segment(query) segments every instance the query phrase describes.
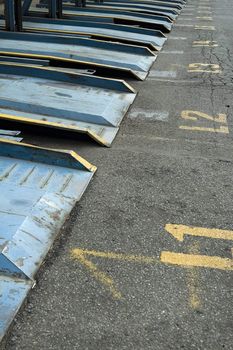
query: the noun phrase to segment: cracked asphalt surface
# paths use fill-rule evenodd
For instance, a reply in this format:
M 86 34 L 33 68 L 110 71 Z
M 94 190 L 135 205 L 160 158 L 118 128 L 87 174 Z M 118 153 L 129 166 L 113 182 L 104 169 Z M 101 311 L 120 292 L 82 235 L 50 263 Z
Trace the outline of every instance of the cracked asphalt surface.
M 226 0 L 201 1 L 195 0 L 189 2 L 178 19 L 163 50 L 159 55 L 146 81 L 142 82 L 130 82 L 139 92 L 136 100 L 122 124 L 118 135 L 111 149 L 102 148 L 86 139 L 71 139 L 25 134 L 25 141 L 40 145 L 74 150 L 98 167 L 98 171 L 83 197 L 73 211 L 37 277 L 37 285 L 30 294 L 27 302 L 18 315 L 4 345 L 7 350 L 53 350 L 58 349 L 97 350 L 132 350 L 203 349 L 216 350 L 233 348 L 232 289 L 233 285 L 232 272 L 213 268 L 185 268 L 181 266 L 158 263 L 153 265 L 106 258 L 90 257 L 91 261 L 98 269 L 111 277 L 123 297 L 116 301 L 107 287 L 91 274 L 87 267 L 71 257 L 71 250 L 77 248 L 98 251 L 159 258 L 161 252 L 194 253 L 231 259 L 233 243 L 229 240 L 190 236 L 179 242 L 165 230 L 166 224 L 170 223 L 190 226 L 233 230 L 232 180 L 233 166 L 233 141 L 232 137 L 233 111 L 232 95 L 233 91 L 233 40 L 232 1 Z M 199 116 L 197 121 L 182 118 L 182 111 L 196 111 L 215 117 L 219 114 L 226 114 L 229 133 L 217 132 L 222 124 Z M 189 73 L 188 66 L 193 63 L 218 64 L 223 73 L 217 74 L 203 72 Z M 211 7 L 213 21 L 201 20 L 195 17 L 206 15 L 198 13 L 200 3 Z M 218 47 L 192 47 L 193 41 L 217 41 Z M 195 29 L 195 25 L 215 26 L 215 31 Z M 181 126 L 200 127 L 195 131 L 180 128 Z M 157 71 L 166 73 L 159 77 Z

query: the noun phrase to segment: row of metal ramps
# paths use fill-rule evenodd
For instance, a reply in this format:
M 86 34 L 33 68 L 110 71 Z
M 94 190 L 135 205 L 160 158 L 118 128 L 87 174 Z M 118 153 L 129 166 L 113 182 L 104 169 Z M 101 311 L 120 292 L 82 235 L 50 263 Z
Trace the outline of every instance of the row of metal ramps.
M 76 134 L 77 144 L 82 133 L 101 146 L 110 146 L 117 134 L 122 120 L 136 96 L 136 92 L 128 82 L 134 80 L 144 80 L 168 37 L 173 25 L 185 4 L 185 0 L 112 0 L 102 1 L 68 0 L 33 1 L 29 0 L 5 0 L 0 6 L 0 181 L 0 343 L 6 334 L 11 323 L 30 290 L 35 284 L 35 276 L 54 240 L 75 204 L 79 201 L 97 168 L 73 151 L 56 150 L 38 147 L 21 142 L 22 138 L 18 129 L 29 125 L 36 133 L 38 127 L 47 135 L 52 128 L 63 132 L 68 138 L 70 133 Z M 8 130 L 2 128 L 9 124 Z

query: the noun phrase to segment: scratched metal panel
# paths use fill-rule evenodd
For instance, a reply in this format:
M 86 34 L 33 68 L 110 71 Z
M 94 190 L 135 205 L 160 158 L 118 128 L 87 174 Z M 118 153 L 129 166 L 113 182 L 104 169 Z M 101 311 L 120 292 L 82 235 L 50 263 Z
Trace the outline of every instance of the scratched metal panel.
M 5 141 L 0 139 L 0 191 L 1 195 L 0 208 L 0 292 L 0 342 L 30 289 L 34 284 L 34 277 L 58 233 L 75 204 L 81 197 L 93 176 L 96 168 L 73 152 L 45 149 L 15 142 Z
M 61 61 L 59 62 L 86 64 L 92 67 L 107 69 L 127 74 L 130 73 L 134 77 L 142 80 L 145 79 L 151 66 L 154 62 L 156 57 L 149 49 L 140 47 L 130 46 L 122 44 L 102 42 L 89 39 L 79 38 L 59 37 L 36 34 L 14 33 L 0 32 L 1 47 L 0 48 L 0 55 L 6 54 L 38 58 L 53 59 Z M 39 41 L 41 45 L 37 45 Z
M 24 29 L 28 31 L 40 31 L 54 33 L 60 33 L 74 35 L 86 35 L 96 39 L 116 41 L 145 46 L 149 47 L 150 49 L 160 51 L 167 39 L 165 35 L 161 32 L 153 29 L 139 28 L 130 26 L 113 24 L 109 23 L 96 22 L 96 17 L 93 21 L 63 20 L 55 20 L 43 18 L 24 17 Z M 4 27 L 4 22 L 0 20 L 0 25 Z
M 110 146 L 118 130 L 121 121 L 130 106 L 136 97 L 136 93 L 129 85 L 122 81 L 118 80 L 106 79 L 80 74 L 75 74 L 50 70 L 43 68 L 26 67 L 17 65 L 0 64 L 0 119 L 19 121 L 23 123 L 37 124 L 45 127 L 56 128 L 78 132 L 85 133 L 103 145 Z

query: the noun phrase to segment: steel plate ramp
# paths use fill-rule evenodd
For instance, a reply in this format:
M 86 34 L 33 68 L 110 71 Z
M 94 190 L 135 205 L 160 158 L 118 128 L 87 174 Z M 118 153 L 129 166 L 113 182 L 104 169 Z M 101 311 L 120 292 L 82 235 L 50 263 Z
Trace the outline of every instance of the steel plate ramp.
M 42 126 L 48 128 L 54 128 L 72 132 L 85 133 L 99 143 L 106 146 L 110 146 L 118 131 L 120 123 L 128 109 L 136 97 L 136 93 L 128 84 L 121 80 L 106 79 L 82 74 L 64 72 L 46 68 L 33 67 L 14 64 L 0 63 L 0 120 L 11 121 Z
M 82 69 L 95 69 L 95 75 L 102 76 L 123 75 L 142 80 L 146 78 L 150 68 L 156 59 L 156 55 L 147 48 L 139 47 L 130 45 L 107 42 L 103 42 L 90 39 L 65 37 L 48 35 L 8 32 L 0 31 L 0 41 L 1 39 L 0 55 L 19 57 L 33 58 L 49 60 L 51 66 L 55 66 Z
M 94 21 L 98 18 L 100 20 L 107 21 L 110 23 L 130 25 L 139 26 L 143 28 L 157 29 L 165 33 L 169 33 L 171 31 L 173 22 L 168 17 L 156 15 L 152 15 L 140 13 L 136 13 L 122 10 L 122 11 L 102 9 L 95 9 L 81 8 L 72 6 L 68 6 L 64 5 L 62 13 L 63 13 L 63 18 L 70 19 L 78 19 L 85 20 L 86 17 Z M 37 8 L 32 8 L 32 13 L 39 13 L 41 12 L 45 14 L 48 12 L 44 5 L 39 4 Z
M 89 2 L 85 8 L 85 9 L 89 10 L 90 9 L 98 9 L 100 10 L 105 9 L 110 10 L 125 11 L 129 11 L 154 15 L 164 16 L 169 18 L 174 21 L 177 17 L 179 13 L 179 11 L 175 8 L 170 7 L 170 8 L 159 5 L 159 6 L 152 4 L 154 5 L 143 5 L 135 3 L 136 4 L 125 3 L 123 2 L 121 3 L 105 2 L 106 1 L 99 3 L 91 3 Z M 74 0 L 70 2 L 65 2 L 65 4 L 71 6 L 69 5 L 74 4 Z
M 20 307 L 24 301 L 28 293 L 35 283 L 35 275 L 42 263 L 53 242 L 74 206 L 80 199 L 93 176 L 96 168 L 72 151 L 64 151 L 41 148 L 15 142 L 5 141 L 0 139 L 0 191 L 1 195 L 0 206 L 0 294 L 0 343 Z
M 132 0 L 108 0 L 97 4 L 119 6 L 117 5 L 131 6 L 140 8 L 145 9 L 150 8 L 154 9 L 155 8 L 161 8 L 174 10 L 178 12 L 179 13 L 182 9 L 184 5 L 184 4 L 175 1 L 170 2 L 166 1 L 146 1 L 140 0 L 142 1 L 136 0 L 138 1 Z M 85 3 L 91 7 L 94 3 L 96 6 L 96 3 L 92 1 L 89 0 Z M 63 3 L 69 2 L 68 0 L 67 1 L 63 1 Z M 74 0 L 70 1 L 70 2 L 74 3 Z
M 24 30 L 32 32 L 41 32 L 77 36 L 86 36 L 94 39 L 114 42 L 118 42 L 135 45 L 145 46 L 152 50 L 160 51 L 167 39 L 165 35 L 161 31 L 130 26 L 113 24 L 110 23 L 98 22 L 98 17 L 89 22 L 85 16 L 85 21 L 77 20 L 52 19 L 37 17 L 26 17 L 24 19 Z M 4 27 L 4 21 L 0 20 L 0 25 Z

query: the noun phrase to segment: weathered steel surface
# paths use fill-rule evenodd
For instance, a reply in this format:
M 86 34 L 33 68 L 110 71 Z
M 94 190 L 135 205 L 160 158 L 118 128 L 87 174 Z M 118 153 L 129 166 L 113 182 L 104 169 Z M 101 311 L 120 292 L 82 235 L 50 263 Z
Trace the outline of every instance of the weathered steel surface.
M 106 75 L 108 71 L 113 72 L 118 72 L 122 74 L 130 74 L 131 76 L 142 80 L 146 78 L 148 72 L 156 57 L 149 49 L 145 48 L 116 43 L 96 41 L 91 39 L 66 37 L 36 34 L 22 33 L 14 33 L 0 32 L 1 47 L 0 48 L 0 55 L 6 55 L 36 58 L 42 58 L 54 61 L 62 62 L 66 67 L 69 63 L 73 68 L 77 68 L 81 65 L 95 69 L 102 69 Z
M 37 68 L 18 65 L 0 64 L 0 119 L 20 121 L 24 123 L 36 124 L 47 127 L 51 127 L 85 133 L 103 145 L 109 146 L 116 135 L 121 121 L 136 95 L 135 91 L 126 83 L 120 80 L 105 79 L 86 75 L 54 71 L 44 68 Z
M 1 231 L 0 244 L 0 342 L 30 289 L 34 284 L 34 277 L 58 233 L 76 202 L 80 199 L 95 172 L 96 168 L 73 152 L 44 149 L 23 144 L 7 141 L 0 139 L 0 191 L 1 195 L 0 208 L 0 227 Z
M 137 45 L 146 46 L 153 50 L 161 50 L 167 39 L 165 35 L 161 32 L 156 30 L 115 24 L 101 22 L 97 22 L 98 18 L 92 19 L 92 21 L 87 21 L 85 16 L 85 21 L 75 20 L 69 20 L 59 19 L 55 20 L 43 18 L 29 17 L 24 17 L 24 29 L 28 31 L 36 31 L 54 33 L 60 33 L 75 36 L 86 36 L 97 39 L 120 42 Z M 0 21 L 0 25 L 3 25 L 3 21 Z
M 103 19 L 113 23 L 135 25 L 139 25 L 142 27 L 147 28 L 158 29 L 166 33 L 170 32 L 172 28 L 172 21 L 168 18 L 164 16 L 155 15 L 139 13 L 121 10 L 121 11 L 114 10 L 88 8 L 79 8 L 72 6 L 68 6 L 64 5 L 63 8 L 63 14 L 64 18 L 71 19 L 79 18 L 83 19 L 87 16 L 88 17 L 92 17 L 94 21 L 96 18 Z M 31 11 L 46 13 L 47 9 L 43 7 L 38 9 L 33 7 Z
M 108 0 L 103 2 L 105 3 L 103 4 L 120 4 L 138 6 L 143 6 L 143 8 L 152 7 L 152 8 L 157 6 L 162 7 L 168 9 L 175 9 L 178 11 L 179 11 L 183 8 L 183 4 L 175 1 L 170 2 L 160 1 L 147 1 L 139 0 L 141 1 L 129 0 Z M 93 5 L 93 1 L 87 1 L 88 6 L 89 5 Z
M 102 10 L 102 9 L 130 11 L 141 13 L 145 13 L 153 15 L 157 15 L 169 17 L 172 21 L 176 19 L 178 15 L 178 11 L 174 8 L 169 8 L 161 6 L 153 5 L 142 5 L 138 4 L 122 3 L 114 3 L 109 2 L 109 3 L 104 1 L 103 3 L 96 4 L 94 3 L 90 4 L 90 2 L 86 8 L 87 9 L 97 9 Z M 70 3 L 65 3 L 68 4 Z

